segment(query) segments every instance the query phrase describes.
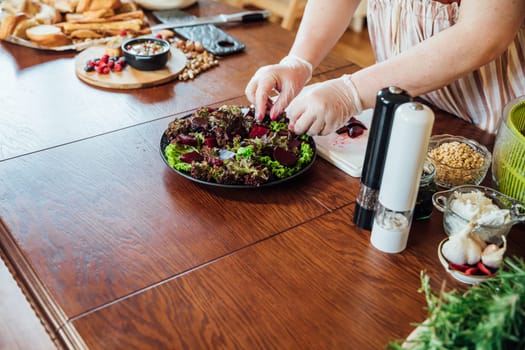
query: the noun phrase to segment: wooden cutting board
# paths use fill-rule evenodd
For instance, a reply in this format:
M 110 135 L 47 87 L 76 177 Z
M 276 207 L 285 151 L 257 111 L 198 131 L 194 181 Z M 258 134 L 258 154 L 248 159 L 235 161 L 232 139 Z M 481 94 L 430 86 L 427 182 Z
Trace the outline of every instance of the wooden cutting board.
M 95 71 L 87 72 L 84 69 L 86 62 L 92 59 L 99 58 L 105 53 L 105 46 L 93 46 L 81 52 L 75 59 L 75 71 L 78 78 L 87 83 L 99 87 L 118 89 L 132 89 L 155 86 L 165 83 L 177 78 L 178 74 L 184 69 L 187 59 L 183 52 L 173 47 L 170 50 L 169 58 L 165 67 L 161 69 L 152 71 L 144 71 L 136 69 L 128 64 L 121 72 L 116 72 L 112 71 L 107 74 L 100 74 Z

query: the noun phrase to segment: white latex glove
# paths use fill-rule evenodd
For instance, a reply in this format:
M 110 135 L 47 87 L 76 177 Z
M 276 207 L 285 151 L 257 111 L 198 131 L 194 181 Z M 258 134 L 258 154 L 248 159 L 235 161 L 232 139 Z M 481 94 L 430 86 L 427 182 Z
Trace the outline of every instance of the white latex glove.
M 290 121 L 289 125 L 291 130 L 298 134 L 306 133 L 311 136 L 318 135 L 327 135 L 333 132 L 345 124 L 351 116 L 359 114 L 362 110 L 362 106 L 358 92 L 349 75 L 343 75 L 342 77 L 311 85 L 305 88 L 290 104 L 286 110 L 287 116 Z
M 283 112 L 290 102 L 300 91 L 304 86 L 312 77 L 312 65 L 307 61 L 295 55 L 288 55 L 277 64 L 265 66 L 258 69 L 249 82 L 245 90 L 246 97 L 251 103 L 255 104 L 256 118 L 261 119 L 265 116 L 268 106 L 270 95 L 275 92 L 279 94 L 270 110 L 270 117 L 274 119 Z

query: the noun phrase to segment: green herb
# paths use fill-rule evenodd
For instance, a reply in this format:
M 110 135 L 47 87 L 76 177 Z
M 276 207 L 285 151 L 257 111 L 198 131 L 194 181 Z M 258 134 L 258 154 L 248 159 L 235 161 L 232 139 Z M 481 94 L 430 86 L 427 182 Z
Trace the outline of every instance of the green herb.
M 461 294 L 456 291 L 442 291 L 437 295 L 432 293 L 429 283 L 429 278 L 423 271 L 421 275 L 422 286 L 419 291 L 425 294 L 428 313 L 427 322 L 416 324 L 419 328 L 416 336 L 404 342 L 400 341 L 388 343 L 388 349 L 435 350 L 451 349 L 482 350 L 525 349 L 525 261 L 517 257 L 505 259 L 504 263 L 496 275 L 492 278 L 472 287 L 465 293 Z

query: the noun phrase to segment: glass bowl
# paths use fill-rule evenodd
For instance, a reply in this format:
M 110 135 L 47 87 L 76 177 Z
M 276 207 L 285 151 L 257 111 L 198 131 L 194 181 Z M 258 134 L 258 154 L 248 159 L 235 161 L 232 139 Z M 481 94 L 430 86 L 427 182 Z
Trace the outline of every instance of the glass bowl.
M 493 243 L 499 245 L 502 243 L 501 236 L 506 236 L 509 232 L 514 224 L 525 221 L 525 204 L 488 187 L 473 185 L 463 185 L 448 190 L 436 192 L 432 198 L 433 203 L 436 208 L 443 213 L 443 224 L 445 233 L 449 236 L 459 232 L 474 218 L 476 219 L 476 225 L 472 232 L 478 236 L 487 243 Z M 467 201 L 466 205 L 460 206 L 453 202 L 461 196 L 473 194 L 477 195 L 478 193 L 483 195 L 494 205 L 499 209 L 503 210 L 501 213 L 507 212 L 503 220 L 501 215 L 499 220 L 494 216 L 490 216 L 491 212 L 485 204 L 482 209 L 478 209 L 483 206 Z M 480 211 L 483 215 L 479 215 Z
M 470 184 L 473 185 L 479 185 L 484 179 L 491 164 L 492 156 L 489 150 L 484 146 L 474 140 L 459 136 L 444 134 L 442 135 L 435 135 L 431 137 L 429 144 L 427 156 L 434 166 L 436 171 L 435 177 L 435 181 L 438 186 L 445 188 L 451 188 L 457 186 Z

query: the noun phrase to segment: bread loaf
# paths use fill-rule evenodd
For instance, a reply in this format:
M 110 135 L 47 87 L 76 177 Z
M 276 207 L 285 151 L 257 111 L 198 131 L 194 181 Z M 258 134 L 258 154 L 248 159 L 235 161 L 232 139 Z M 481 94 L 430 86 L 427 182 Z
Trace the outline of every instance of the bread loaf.
M 114 9 L 120 7 L 120 0 L 79 0 L 77 5 L 76 12 L 81 13 L 88 11 L 93 11 L 107 9 Z
M 40 25 L 29 28 L 26 30 L 26 34 L 29 39 L 35 43 L 43 46 L 52 47 L 66 45 L 70 43 L 69 38 L 62 32 L 60 28 L 54 25 L 50 25 L 44 24 L 45 25 Z
M 25 39 L 29 39 L 26 33 L 29 28 L 42 24 L 39 21 L 34 18 L 28 18 L 19 22 L 14 29 L 11 35 L 12 35 L 19 38 Z
M 0 0 L 0 40 L 9 40 L 9 36 L 32 41 L 41 46 L 53 47 L 82 42 L 92 39 L 119 36 L 124 32 L 129 36 L 136 36 L 150 33 L 144 12 L 131 0 Z
M 13 14 L 5 12 L 0 12 L 0 39 L 3 40 L 12 34 L 16 26 L 22 21 L 28 19 L 27 15 L 23 13 Z

